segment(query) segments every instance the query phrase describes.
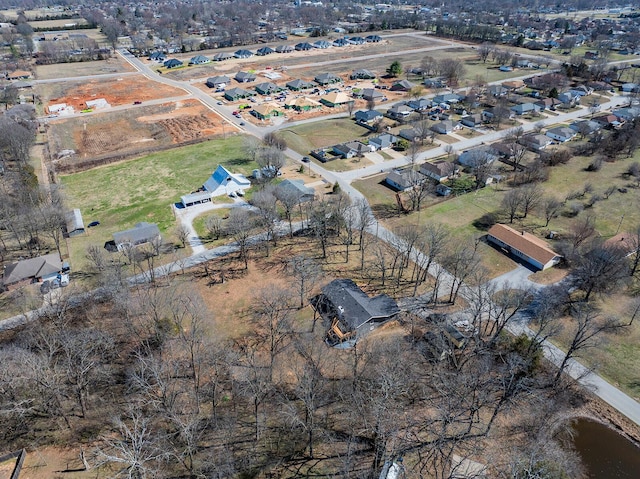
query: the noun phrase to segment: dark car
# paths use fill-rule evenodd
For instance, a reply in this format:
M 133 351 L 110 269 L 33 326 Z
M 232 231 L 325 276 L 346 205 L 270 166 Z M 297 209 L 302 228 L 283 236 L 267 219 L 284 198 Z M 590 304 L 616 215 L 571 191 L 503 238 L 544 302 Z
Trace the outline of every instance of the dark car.
M 137 100 L 132 104 L 137 105 L 143 104 L 142 103 L 142 101 Z
M 98 221 L 93 221 L 87 225 L 89 226 L 87 227 L 94 227 L 100 225 L 100 222 Z
M 304 156 L 301 161 L 306 163 L 310 162 L 310 158 L 308 156 Z
M 50 292 L 51 288 L 50 282 L 49 281 L 45 281 L 41 284 L 40 289 L 40 290 L 42 294 L 46 294 Z

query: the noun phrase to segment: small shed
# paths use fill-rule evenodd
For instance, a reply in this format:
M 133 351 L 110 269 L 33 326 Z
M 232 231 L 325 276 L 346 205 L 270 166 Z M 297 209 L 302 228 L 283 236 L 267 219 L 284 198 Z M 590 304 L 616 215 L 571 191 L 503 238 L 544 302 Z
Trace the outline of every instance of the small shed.
M 66 229 L 66 233 L 68 237 L 78 236 L 85 233 L 85 228 L 82 217 L 80 209 L 75 209 L 68 211 L 65 215 Z

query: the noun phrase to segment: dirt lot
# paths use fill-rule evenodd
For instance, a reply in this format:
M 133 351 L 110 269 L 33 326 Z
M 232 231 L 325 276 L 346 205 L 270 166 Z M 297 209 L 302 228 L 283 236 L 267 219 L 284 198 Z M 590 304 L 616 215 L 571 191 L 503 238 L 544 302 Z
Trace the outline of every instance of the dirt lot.
M 128 110 L 108 112 L 102 114 L 58 120 L 50 124 L 49 137 L 50 151 L 59 170 L 79 162 L 116 156 L 120 159 L 124 155 L 132 155 L 165 147 L 223 134 L 222 120 L 219 116 L 194 100 L 146 106 Z M 57 158 L 62 150 L 74 150 L 75 154 L 69 157 Z M 226 126 L 226 133 L 230 133 L 231 126 Z
M 118 56 L 107 60 L 69 63 L 46 65 L 36 65 L 36 78 L 40 80 L 74 77 L 88 75 L 105 74 L 129 72 L 135 72 L 135 69 L 127 62 Z
M 183 90 L 159 83 L 152 82 L 140 75 L 108 80 L 92 80 L 88 82 L 63 83 L 62 90 L 51 90 L 48 99 L 43 98 L 43 103 L 50 104 L 66 103 L 78 111 L 86 108 L 86 101 L 103 98 L 112 106 L 132 104 L 136 101 L 143 101 L 182 96 L 186 94 Z

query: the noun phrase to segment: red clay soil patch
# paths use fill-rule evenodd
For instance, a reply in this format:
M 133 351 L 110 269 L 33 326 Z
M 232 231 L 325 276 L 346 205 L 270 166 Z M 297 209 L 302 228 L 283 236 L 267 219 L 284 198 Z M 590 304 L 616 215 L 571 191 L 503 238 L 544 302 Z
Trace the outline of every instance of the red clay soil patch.
M 136 101 L 146 101 L 156 99 L 181 96 L 186 95 L 185 91 L 161 83 L 153 82 L 142 76 L 133 76 L 120 79 L 106 80 L 94 80 L 74 87 L 67 95 L 51 99 L 48 104 L 66 103 L 78 111 L 86 108 L 86 101 L 103 98 L 112 106 L 132 104 Z

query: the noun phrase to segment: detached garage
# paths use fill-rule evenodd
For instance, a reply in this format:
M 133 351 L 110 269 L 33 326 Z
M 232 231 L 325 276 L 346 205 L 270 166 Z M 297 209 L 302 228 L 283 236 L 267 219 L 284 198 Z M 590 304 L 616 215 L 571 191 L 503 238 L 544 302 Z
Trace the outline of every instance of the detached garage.
M 519 231 L 503 224 L 496 224 L 487 232 L 487 240 L 492 243 L 497 245 L 501 248 L 509 253 L 522 259 L 534 267 L 540 270 L 545 270 L 557 264 L 563 257 L 552 250 L 546 242 L 532 234 L 523 231 Z

